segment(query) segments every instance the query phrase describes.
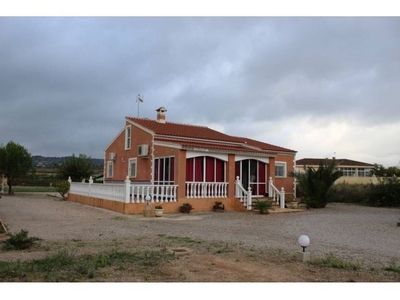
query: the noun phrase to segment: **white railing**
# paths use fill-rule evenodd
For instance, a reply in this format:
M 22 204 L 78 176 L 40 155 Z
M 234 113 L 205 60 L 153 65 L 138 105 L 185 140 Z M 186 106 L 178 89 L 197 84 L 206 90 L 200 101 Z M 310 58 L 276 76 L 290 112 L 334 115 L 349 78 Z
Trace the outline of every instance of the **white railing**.
M 228 183 L 226 182 L 186 182 L 186 197 L 189 198 L 226 198 L 227 196 L 227 191 Z
M 135 203 L 146 203 L 146 197 L 150 195 L 150 202 L 154 203 L 159 202 L 177 202 L 177 185 L 131 185 L 130 190 L 130 202 Z
M 253 209 L 252 208 L 252 194 L 251 187 L 248 188 L 248 191 L 246 191 L 242 185 L 242 183 L 237 175 L 235 184 L 236 183 L 235 188 L 236 186 L 235 193 L 235 197 L 238 198 L 243 205 L 244 206 L 249 210 Z
M 131 183 L 128 177 L 123 184 L 106 184 L 102 183 L 94 184 L 92 178 L 90 178 L 89 183 L 80 183 L 72 182 L 69 177 L 70 187 L 69 193 L 72 194 L 115 201 L 127 203 L 143 203 L 147 200 L 153 203 L 160 202 L 177 202 L 177 185 L 147 185 L 149 184 L 141 185 L 131 184 Z
M 272 177 L 270 177 L 269 180 L 269 197 L 271 197 L 278 205 L 279 203 L 280 208 L 285 208 L 285 192 L 283 186 L 280 191 L 278 188 L 277 189 L 273 183 Z

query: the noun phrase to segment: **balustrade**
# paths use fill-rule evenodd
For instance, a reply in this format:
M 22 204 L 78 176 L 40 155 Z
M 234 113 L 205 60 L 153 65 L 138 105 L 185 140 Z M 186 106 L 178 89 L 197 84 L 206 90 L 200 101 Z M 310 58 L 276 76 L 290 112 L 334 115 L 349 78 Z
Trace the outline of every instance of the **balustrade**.
M 95 184 L 91 178 L 88 183 L 80 183 L 72 182 L 69 177 L 70 189 L 69 193 L 72 194 L 115 201 L 129 203 L 144 203 L 148 194 L 152 202 L 177 202 L 177 185 L 140 185 L 132 184 L 128 178 L 125 180 L 125 184 L 107 184 L 101 183 Z
M 227 189 L 228 183 L 226 182 L 186 182 L 186 197 L 189 198 L 226 198 L 227 196 Z

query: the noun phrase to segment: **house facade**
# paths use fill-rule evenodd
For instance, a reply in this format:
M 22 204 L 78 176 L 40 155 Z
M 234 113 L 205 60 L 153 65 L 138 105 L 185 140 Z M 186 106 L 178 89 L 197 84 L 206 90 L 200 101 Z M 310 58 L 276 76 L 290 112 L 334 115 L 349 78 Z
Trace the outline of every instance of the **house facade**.
M 185 203 L 191 203 L 197 212 L 211 210 L 215 201 L 223 202 L 227 210 L 245 210 L 250 208 L 246 199 L 257 198 L 274 195 L 278 192 L 285 195 L 290 199 L 295 193 L 294 179 L 289 175 L 294 171 L 296 151 L 247 138 L 231 136 L 203 126 L 166 122 L 166 110 L 163 106 L 157 110 L 157 119 L 125 117 L 125 125 L 105 150 L 104 163 L 104 184 L 109 185 L 113 184 L 120 185 L 128 182 L 139 189 L 130 191 L 130 197 L 135 198 L 140 192 L 139 187 L 151 187 L 150 197 L 152 201 L 164 203 L 163 207 L 165 212 L 179 212 L 179 206 Z M 142 211 L 132 207 L 123 211 L 127 213 L 137 213 Z
M 333 162 L 338 170 L 342 171 L 343 175 L 334 183 L 337 184 L 345 182 L 348 183 L 361 184 L 374 183 L 378 180 L 372 175 L 372 171 L 376 165 L 372 164 L 358 161 L 342 158 L 334 158 L 334 157 L 330 159 L 326 158 L 304 158 L 296 161 L 296 172 L 303 172 L 307 167 L 311 167 L 315 169 L 318 169 L 320 162 L 329 164 Z

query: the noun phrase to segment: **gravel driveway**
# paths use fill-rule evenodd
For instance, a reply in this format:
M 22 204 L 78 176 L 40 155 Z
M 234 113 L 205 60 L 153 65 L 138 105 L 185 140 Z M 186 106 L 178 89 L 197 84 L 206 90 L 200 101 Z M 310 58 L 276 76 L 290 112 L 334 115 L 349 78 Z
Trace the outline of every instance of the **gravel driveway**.
M 400 260 L 400 229 L 397 225 L 400 217 L 400 209 L 375 208 L 341 204 L 329 204 L 325 209 L 315 209 L 302 212 L 264 215 L 254 213 L 230 212 L 218 213 L 214 212 L 182 214 L 167 214 L 160 218 L 145 218 L 141 215 L 126 215 L 115 212 L 83 205 L 74 202 L 62 201 L 57 198 L 39 194 L 33 195 L 20 194 L 12 196 L 3 196 L 0 200 L 0 218 L 7 225 L 10 232 L 14 233 L 24 229 L 29 231 L 30 236 L 36 236 L 45 240 L 56 241 L 80 240 L 87 241 L 110 241 L 116 239 L 127 239 L 135 237 L 165 234 L 169 236 L 189 237 L 193 239 L 212 241 L 240 243 L 250 247 L 280 249 L 294 253 L 301 250 L 297 242 L 298 237 L 303 234 L 309 235 L 311 242 L 308 250 L 315 256 L 322 256 L 330 252 L 342 258 L 367 261 L 374 263 Z

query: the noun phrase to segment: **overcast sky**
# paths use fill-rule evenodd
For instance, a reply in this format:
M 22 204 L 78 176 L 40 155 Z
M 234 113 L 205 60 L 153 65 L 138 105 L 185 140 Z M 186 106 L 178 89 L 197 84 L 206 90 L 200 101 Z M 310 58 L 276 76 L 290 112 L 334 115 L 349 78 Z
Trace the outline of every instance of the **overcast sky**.
M 87 17 L 0 17 L 0 143 L 5 144 L 11 140 L 25 146 L 32 155 L 63 156 L 82 153 L 95 158 L 102 158 L 106 147 L 125 125 L 125 116 L 138 116 L 137 94 L 141 94 L 144 102 L 140 104 L 139 117 L 156 118 L 156 109 L 163 105 L 167 110 L 167 121 L 208 126 L 228 134 L 252 138 L 298 151 L 296 158 L 333 156 L 389 166 L 400 166 L 400 18 L 302 17 L 196 17 Z

